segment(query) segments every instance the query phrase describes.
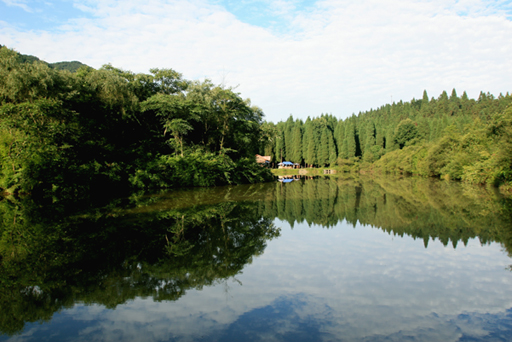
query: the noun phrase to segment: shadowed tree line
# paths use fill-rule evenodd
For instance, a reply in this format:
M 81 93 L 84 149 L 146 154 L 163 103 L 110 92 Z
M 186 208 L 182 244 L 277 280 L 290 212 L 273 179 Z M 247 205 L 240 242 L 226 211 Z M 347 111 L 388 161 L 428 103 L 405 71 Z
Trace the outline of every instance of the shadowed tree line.
M 181 202 L 178 208 L 167 207 L 164 199 L 157 197 L 148 198 L 135 196 L 129 199 L 115 200 L 103 206 L 86 209 L 63 203 L 43 207 L 29 199 L 17 201 L 0 200 L 1 240 L 0 245 L 0 333 L 13 334 L 22 331 L 26 322 L 47 321 L 59 310 L 73 307 L 75 303 L 98 304 L 111 308 L 137 297 L 151 297 L 155 300 L 177 300 L 190 289 L 197 289 L 234 278 L 253 257 L 262 254 L 268 241 L 279 236 L 279 229 L 272 224 L 272 220 L 260 215 L 254 202 L 219 201 L 212 204 L 187 205 L 182 199 L 190 199 L 190 191 L 172 197 L 172 201 Z M 167 209 L 159 210 L 163 204 Z
M 258 150 L 263 112 L 231 89 L 215 85 L 210 81 L 192 81 L 184 79 L 181 74 L 171 69 L 151 69 L 149 74 L 138 74 L 106 65 L 98 70 L 85 66 L 72 73 L 66 70 L 57 70 L 40 61 L 27 61 L 18 53 L 5 47 L 0 47 L 0 189 L 8 193 L 57 194 L 82 194 L 107 188 L 162 188 L 182 186 L 205 186 L 259 182 L 272 179 L 270 172 L 257 166 L 253 157 Z

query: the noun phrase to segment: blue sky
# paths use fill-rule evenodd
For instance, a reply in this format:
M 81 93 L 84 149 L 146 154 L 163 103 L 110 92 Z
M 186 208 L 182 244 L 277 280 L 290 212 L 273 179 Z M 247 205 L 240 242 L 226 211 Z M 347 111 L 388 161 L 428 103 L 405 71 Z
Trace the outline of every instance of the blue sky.
M 70 0 L 56 1 L 35 1 L 13 0 L 2 0 L 0 3 L 0 13 L 2 13 L 2 20 L 23 30 L 54 30 L 71 19 L 82 18 L 92 18 L 92 15 L 80 9 L 75 3 L 79 4 L 80 2 Z M 290 29 L 290 24 L 289 19 L 295 14 L 309 10 L 315 6 L 316 1 L 308 0 L 280 1 L 258 0 L 243 0 L 239 1 L 229 0 L 211 0 L 210 4 L 220 6 L 235 15 L 237 19 L 248 24 L 268 28 L 277 31 L 286 31 Z
M 315 1 L 293 0 L 147 0 L 143 2 L 132 0 L 35 1 L 23 0 L 0 0 L 0 43 L 23 53 L 35 55 L 49 62 L 78 60 L 96 68 L 108 62 L 120 68 L 137 72 L 147 72 L 154 67 L 175 69 L 189 79 L 208 79 L 236 88 L 244 98 L 251 98 L 253 104 L 261 107 L 270 121 L 284 120 L 291 114 L 298 119 L 329 113 L 341 118 L 395 101 L 420 98 L 425 88 L 431 97 L 455 88 L 460 95 L 465 89 L 470 97 L 477 97 L 481 90 L 497 95 L 512 90 L 512 69 L 509 62 L 512 51 L 512 1 L 464 0 L 321 0 Z
M 52 31 L 64 24 L 70 19 L 80 17 L 92 17 L 75 6 L 73 1 L 54 1 L 50 2 L 42 1 L 31 1 L 7 0 L 0 2 L 0 13 L 2 13 L 0 20 L 4 21 L 21 30 L 47 30 Z

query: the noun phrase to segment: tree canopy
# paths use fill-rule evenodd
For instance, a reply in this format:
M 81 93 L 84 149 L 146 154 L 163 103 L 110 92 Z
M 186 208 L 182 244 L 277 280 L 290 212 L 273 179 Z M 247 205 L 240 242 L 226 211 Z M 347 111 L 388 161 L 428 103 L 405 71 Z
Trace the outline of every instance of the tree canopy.
M 329 114 L 323 114 L 318 117 L 308 118 L 304 124 L 290 116 L 286 122 L 272 123 L 265 123 L 267 130 L 272 131 L 276 139 L 265 141 L 259 150 L 272 154 L 273 160 L 281 160 L 280 151 L 294 150 L 293 154 L 285 154 L 286 159 L 306 166 L 327 167 L 340 167 L 347 171 L 364 169 L 371 172 L 403 173 L 457 179 L 473 183 L 512 186 L 512 157 L 509 152 L 512 132 L 508 129 L 512 115 L 512 97 L 508 94 L 495 97 L 489 93 L 481 92 L 477 100 L 469 99 L 465 90 L 460 98 L 454 88 L 449 96 L 445 90 L 438 98 L 429 99 L 425 90 L 421 100 L 413 99 L 409 102 L 392 103 L 340 120 Z
M 151 69 L 149 74 L 137 74 L 107 65 L 98 70 L 83 66 L 74 73 L 55 69 L 35 59 L 28 63 L 16 52 L 5 47 L 0 47 L 0 188 L 9 193 L 85 192 L 106 186 L 125 187 L 153 187 L 198 186 L 260 181 L 271 179 L 270 173 L 255 164 L 254 155 L 258 152 L 263 112 L 230 88 L 216 85 L 207 80 L 201 82 L 185 80 L 180 73 L 172 69 Z M 170 176 L 175 171 L 181 172 L 180 176 Z

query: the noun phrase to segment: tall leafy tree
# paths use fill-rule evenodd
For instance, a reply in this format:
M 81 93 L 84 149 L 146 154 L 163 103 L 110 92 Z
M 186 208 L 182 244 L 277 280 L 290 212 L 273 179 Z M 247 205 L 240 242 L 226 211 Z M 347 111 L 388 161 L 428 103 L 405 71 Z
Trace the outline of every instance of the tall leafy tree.
M 193 128 L 185 120 L 181 119 L 173 119 L 163 124 L 165 129 L 164 134 L 169 130 L 174 138 L 168 140 L 172 145 L 177 145 L 181 152 L 181 156 L 183 157 L 183 136 L 187 134 Z
M 406 143 L 417 137 L 418 133 L 417 123 L 416 123 L 409 119 L 401 121 L 395 130 L 394 141 L 398 144 L 400 148 L 404 147 Z

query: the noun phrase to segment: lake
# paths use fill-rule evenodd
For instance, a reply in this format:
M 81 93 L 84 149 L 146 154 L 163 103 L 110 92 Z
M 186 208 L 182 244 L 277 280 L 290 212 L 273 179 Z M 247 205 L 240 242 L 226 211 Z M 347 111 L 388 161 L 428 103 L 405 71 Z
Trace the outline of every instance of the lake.
M 78 203 L 62 200 L 43 204 L 27 199 L 1 199 L 0 341 L 512 341 L 512 200 L 501 196 L 497 190 L 444 181 L 418 178 L 322 177 L 253 185 L 174 190 L 150 195 L 138 193 L 124 198 L 105 199 L 100 203 Z

